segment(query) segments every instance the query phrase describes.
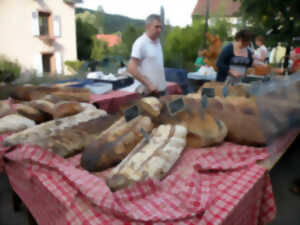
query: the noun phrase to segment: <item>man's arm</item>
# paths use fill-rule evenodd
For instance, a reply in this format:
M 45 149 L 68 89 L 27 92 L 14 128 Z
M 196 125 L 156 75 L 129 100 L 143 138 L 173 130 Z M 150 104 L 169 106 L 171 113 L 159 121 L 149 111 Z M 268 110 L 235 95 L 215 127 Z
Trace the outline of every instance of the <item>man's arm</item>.
M 138 69 L 139 63 L 140 65 L 140 60 L 136 58 L 132 57 L 129 62 L 128 67 L 128 71 L 133 77 L 139 81 L 147 88 L 150 93 L 155 92 L 155 93 L 159 91 L 158 90 L 156 86 L 151 82 L 143 75 L 142 75 Z

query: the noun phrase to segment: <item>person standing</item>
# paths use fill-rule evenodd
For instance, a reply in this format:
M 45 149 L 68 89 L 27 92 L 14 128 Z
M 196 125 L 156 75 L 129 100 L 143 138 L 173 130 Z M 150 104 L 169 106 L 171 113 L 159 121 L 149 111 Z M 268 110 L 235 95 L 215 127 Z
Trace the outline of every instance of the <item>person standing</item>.
M 255 42 L 255 43 L 258 47 L 255 51 L 253 57 L 255 61 L 256 59 L 258 63 L 264 64 L 267 58 L 268 52 L 268 51 L 264 44 L 264 37 L 262 36 L 257 36 Z
M 252 55 L 248 47 L 253 35 L 249 30 L 241 30 L 235 35 L 234 42 L 229 44 L 223 48 L 219 56 L 216 64 L 218 68 L 217 77 L 217 81 L 222 82 L 227 82 L 232 83 L 239 82 L 242 77 L 246 76 L 246 72 L 247 68 L 252 66 L 253 60 Z
M 136 80 L 137 86 L 137 90 L 140 94 L 158 96 L 163 96 L 166 92 L 166 88 L 167 84 L 165 76 L 164 68 L 162 47 L 159 38 L 163 28 L 162 26 L 161 19 L 159 15 L 152 14 L 146 18 L 146 24 L 145 33 L 136 40 L 133 45 L 131 54 L 131 58 L 128 65 L 128 71 Z
M 202 49 L 198 49 L 198 58 L 197 56 L 194 66 L 195 64 L 196 70 L 197 71 L 199 71 L 201 67 L 205 65 L 203 54 L 203 50 Z

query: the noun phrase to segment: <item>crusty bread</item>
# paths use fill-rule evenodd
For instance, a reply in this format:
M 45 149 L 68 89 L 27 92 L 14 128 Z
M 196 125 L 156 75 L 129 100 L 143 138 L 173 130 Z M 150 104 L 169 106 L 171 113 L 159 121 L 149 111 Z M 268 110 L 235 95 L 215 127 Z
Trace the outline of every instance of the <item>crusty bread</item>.
M 0 134 L 3 134 L 12 132 L 16 132 L 24 130 L 35 126 L 35 122 L 34 121 L 20 115 L 16 114 L 11 114 L 0 118 Z
M 138 101 L 138 106 L 139 104 L 140 109 L 148 114 L 152 117 L 156 117 L 159 116 L 160 112 L 162 108 L 162 104 L 161 103 L 157 98 L 153 97 L 145 97 Z
M 179 97 L 177 96 L 165 96 L 159 99 L 164 105 L 161 112 L 159 116 L 155 121 L 156 124 L 164 124 L 183 125 L 188 129 L 188 133 L 187 146 L 196 148 L 210 146 L 218 144 L 222 142 L 225 138 L 227 134 L 227 129 L 225 125 L 221 119 L 216 120 L 213 116 L 206 112 L 203 108 L 200 101 L 194 98 L 186 97 L 182 96 L 185 106 L 184 110 L 174 115 L 171 115 L 168 110 L 166 105 L 171 101 Z
M 6 138 L 3 143 L 4 146 L 11 146 L 19 144 L 30 144 L 37 145 L 50 151 L 55 153 L 60 156 L 65 157 L 72 155 L 80 150 L 90 141 L 89 137 L 91 136 L 96 138 L 100 135 L 103 130 L 107 128 L 109 124 L 105 126 L 107 114 L 101 110 L 87 109 L 82 112 L 76 115 L 60 119 L 53 120 L 12 135 Z M 104 123 L 103 127 L 100 126 Z M 80 128 L 82 124 L 83 128 Z
M 263 146 L 266 144 L 266 141 L 260 117 L 254 98 L 234 97 L 228 97 L 226 98 L 219 97 L 215 98 L 208 99 L 208 105 L 205 111 L 218 120 L 222 120 L 225 124 L 228 130 L 227 140 L 233 142 L 246 145 Z
M 39 99 L 41 99 L 48 95 L 51 95 L 66 101 L 71 101 L 88 102 L 90 101 L 91 93 L 89 89 L 81 88 L 66 88 L 68 87 L 60 88 L 56 87 L 34 86 L 15 86 L 13 91 L 11 95 L 14 98 L 19 100 L 28 101 Z
M 109 187 L 114 191 L 127 187 L 137 182 L 143 181 L 149 178 L 160 180 L 162 180 L 173 166 L 180 156 L 185 146 L 186 142 L 187 129 L 185 127 L 178 125 L 162 125 L 152 131 L 152 134 L 149 140 L 143 139 L 129 154 L 117 167 L 113 169 L 111 174 L 107 182 Z
M 53 113 L 54 107 L 56 105 L 51 102 L 46 100 L 40 99 L 42 100 L 34 100 L 30 102 L 29 101 L 29 105 L 37 109 L 42 112 L 46 113 L 50 115 Z
M 117 121 L 105 131 L 101 135 L 98 139 L 86 147 L 82 155 L 81 162 L 81 166 L 89 171 L 101 171 L 109 168 L 115 165 L 125 158 L 129 153 L 135 146 L 143 137 L 143 135 L 140 131 L 141 127 L 147 132 L 151 131 L 153 127 L 150 117 L 139 116 L 134 119 L 126 123 L 124 116 Z
M 24 103 L 25 104 L 16 104 L 16 110 L 18 113 L 19 114 L 36 122 L 37 123 L 41 123 L 47 121 L 51 119 L 49 116 L 37 109 L 33 107 L 28 104 Z
M 10 103 L 7 101 L 0 101 L 0 118 L 4 117 L 5 116 L 10 114 L 14 114 L 15 112 L 11 107 Z
M 55 105 L 52 114 L 55 119 L 57 118 L 61 118 L 74 115 L 80 113 L 83 109 L 80 104 L 79 102 L 61 102 L 56 104 Z

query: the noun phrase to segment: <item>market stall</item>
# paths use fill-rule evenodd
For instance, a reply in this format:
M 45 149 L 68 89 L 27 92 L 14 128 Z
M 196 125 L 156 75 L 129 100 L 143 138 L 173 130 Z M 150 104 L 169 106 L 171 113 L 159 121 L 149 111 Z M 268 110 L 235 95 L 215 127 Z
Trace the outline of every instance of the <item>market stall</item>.
M 298 76 L 293 76 L 290 80 L 256 84 L 248 90 L 238 87 L 221 87 L 217 86 L 213 89 L 201 89 L 198 93 L 185 96 L 175 95 L 158 98 L 140 98 L 121 114 L 110 115 L 88 103 L 89 92 L 82 90 L 32 87 L 18 88 L 14 96 L 18 101 L 3 102 L 0 131 L 0 168 L 4 169 L 14 190 L 21 198 L 39 224 L 268 224 L 276 215 L 276 208 L 268 171 L 276 162 L 299 132 L 298 122 L 299 102 L 298 96 L 299 84 Z M 21 97 L 26 97 L 27 101 L 20 102 Z M 289 100 L 287 105 L 281 98 Z M 279 100 L 274 103 L 274 95 Z M 17 118 L 13 122 L 10 118 Z

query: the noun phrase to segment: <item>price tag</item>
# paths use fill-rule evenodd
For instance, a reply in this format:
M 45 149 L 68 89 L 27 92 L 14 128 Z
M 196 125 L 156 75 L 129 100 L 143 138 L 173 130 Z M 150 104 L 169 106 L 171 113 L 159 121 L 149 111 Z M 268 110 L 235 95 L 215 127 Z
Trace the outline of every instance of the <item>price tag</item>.
M 202 91 L 202 96 L 204 96 L 211 97 L 211 98 L 215 97 L 215 89 L 213 88 L 203 88 Z
M 175 100 L 168 103 L 167 106 L 168 110 L 170 114 L 170 115 L 174 116 L 175 115 L 179 112 L 183 111 L 185 107 L 183 98 L 179 98 Z
M 139 107 L 137 105 L 133 105 L 133 106 L 129 108 L 124 111 L 125 120 L 128 122 L 139 116 L 140 112 Z

